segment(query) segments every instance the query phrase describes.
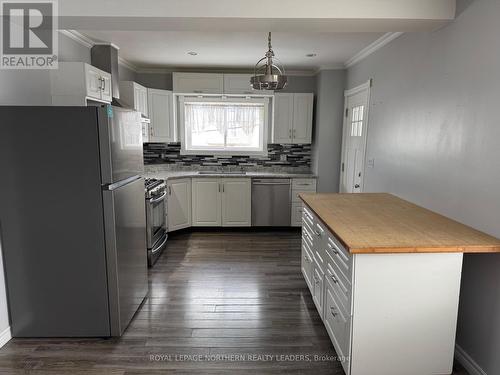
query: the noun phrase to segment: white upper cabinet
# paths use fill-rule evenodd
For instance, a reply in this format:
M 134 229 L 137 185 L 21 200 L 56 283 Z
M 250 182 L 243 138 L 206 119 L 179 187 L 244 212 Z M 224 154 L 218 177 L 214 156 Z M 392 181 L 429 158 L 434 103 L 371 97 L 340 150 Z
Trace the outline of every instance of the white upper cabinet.
M 148 114 L 151 121 L 150 126 L 150 133 L 149 142 L 176 142 L 177 140 L 176 128 L 173 116 L 173 109 L 174 101 L 172 92 L 167 90 L 147 89 Z
M 274 120 L 273 143 L 292 143 L 293 119 L 293 115 L 294 111 L 293 107 L 294 99 L 294 94 L 288 93 L 281 93 L 279 94 L 275 94 L 274 103 Z
M 147 88 L 135 82 L 131 81 L 120 81 L 120 99 L 121 99 L 135 110 L 142 113 L 146 117 L 148 117 L 149 110 L 148 109 L 148 99 Z
M 312 132 L 313 106 L 314 94 L 310 93 L 276 93 L 275 98 L 273 140 L 274 143 L 309 144 L 312 142 Z
M 314 95 L 311 93 L 296 93 L 294 96 L 293 119 L 293 143 L 300 144 L 307 144 L 312 142 L 312 132 L 313 110 L 313 103 Z
M 253 74 L 224 74 L 224 94 L 268 94 L 272 94 L 272 91 L 265 91 L 255 90 L 251 87 L 250 80 Z
M 224 83 L 223 74 L 209 73 L 177 73 L 173 72 L 173 91 L 176 93 L 189 93 L 222 94 L 224 89 Z
M 94 67 L 92 65 L 80 62 L 60 62 L 58 70 L 51 70 L 50 74 L 51 82 L 52 105 L 69 106 L 83 106 L 87 105 L 87 100 L 110 103 L 112 99 L 112 91 L 111 74 Z

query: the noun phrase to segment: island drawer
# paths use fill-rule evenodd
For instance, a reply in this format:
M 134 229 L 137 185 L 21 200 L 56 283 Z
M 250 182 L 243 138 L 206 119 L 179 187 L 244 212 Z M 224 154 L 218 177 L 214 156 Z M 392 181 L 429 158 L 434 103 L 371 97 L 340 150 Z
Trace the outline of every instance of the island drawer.
M 301 268 L 305 281 L 311 291 L 313 287 L 312 282 L 312 272 L 314 265 L 314 259 L 305 243 L 303 243 L 302 246 L 302 251 Z
M 347 280 L 351 281 L 352 273 L 352 256 L 336 238 L 332 234 L 328 232 L 326 240 L 326 250 L 332 262 L 334 262 L 336 266 L 343 275 Z
M 351 309 L 351 305 L 352 287 L 350 282 L 347 282 L 343 276 L 339 275 L 339 273 L 331 263 L 328 263 L 326 267 L 325 277 L 327 284 L 335 291 L 337 304 L 342 308 L 345 315 L 350 315 Z
M 324 320 L 325 326 L 329 335 L 346 374 L 350 373 L 349 369 L 351 334 L 351 319 L 350 315 L 344 313 L 337 303 L 335 296 L 335 292 L 327 283 L 325 291 L 325 301 Z

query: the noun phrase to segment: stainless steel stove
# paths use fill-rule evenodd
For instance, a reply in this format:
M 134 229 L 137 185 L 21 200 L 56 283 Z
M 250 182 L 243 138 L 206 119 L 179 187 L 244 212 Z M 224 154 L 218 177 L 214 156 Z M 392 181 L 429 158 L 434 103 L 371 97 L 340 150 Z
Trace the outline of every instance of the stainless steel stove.
M 146 212 L 147 242 L 147 254 L 149 267 L 152 267 L 166 246 L 168 235 L 167 236 L 166 219 L 167 212 L 166 197 L 167 193 L 165 181 L 156 179 L 145 179 L 145 186 Z

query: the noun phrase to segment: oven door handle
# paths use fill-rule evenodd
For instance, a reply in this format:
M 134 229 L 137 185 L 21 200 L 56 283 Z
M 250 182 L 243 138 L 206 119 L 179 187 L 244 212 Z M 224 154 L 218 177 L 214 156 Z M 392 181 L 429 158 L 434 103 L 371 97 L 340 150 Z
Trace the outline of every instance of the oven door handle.
M 154 254 L 160 250 L 164 246 L 167 241 L 168 237 L 168 235 L 165 235 L 165 238 L 160 245 L 156 247 L 151 250 L 152 254 Z
M 160 197 L 153 199 L 149 201 L 150 204 L 154 204 L 159 202 L 165 198 L 167 196 L 167 192 L 165 191 Z

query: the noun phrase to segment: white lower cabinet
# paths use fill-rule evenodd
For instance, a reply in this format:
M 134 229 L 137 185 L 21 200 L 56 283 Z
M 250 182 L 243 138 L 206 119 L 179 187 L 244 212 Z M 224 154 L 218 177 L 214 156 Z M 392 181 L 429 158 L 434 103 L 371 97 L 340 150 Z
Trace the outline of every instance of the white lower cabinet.
M 245 226 L 251 226 L 251 182 L 250 178 L 193 178 L 192 198 L 193 204 L 192 210 L 193 226 L 226 226 L 230 227 Z
M 231 178 L 222 179 L 222 225 L 232 227 L 240 226 L 241 227 L 246 227 L 251 225 L 251 180 L 248 178 L 241 179 Z
M 298 227 L 302 226 L 302 202 L 298 195 L 301 193 L 312 193 L 316 192 L 316 179 L 312 178 L 292 178 L 292 187 L 291 210 L 291 226 Z
M 347 375 L 417 375 L 450 374 L 452 370 L 461 275 L 462 253 L 368 254 L 351 254 L 309 207 L 304 205 L 302 221 L 302 254 L 301 269 L 318 311 L 323 321 L 339 359 Z
M 191 226 L 192 197 L 191 180 L 189 177 L 184 179 L 176 179 L 167 181 L 167 207 L 168 229 L 169 232 L 189 227 Z
M 201 178 L 197 179 L 192 179 L 192 226 L 221 226 L 221 202 L 222 196 L 220 178 Z

